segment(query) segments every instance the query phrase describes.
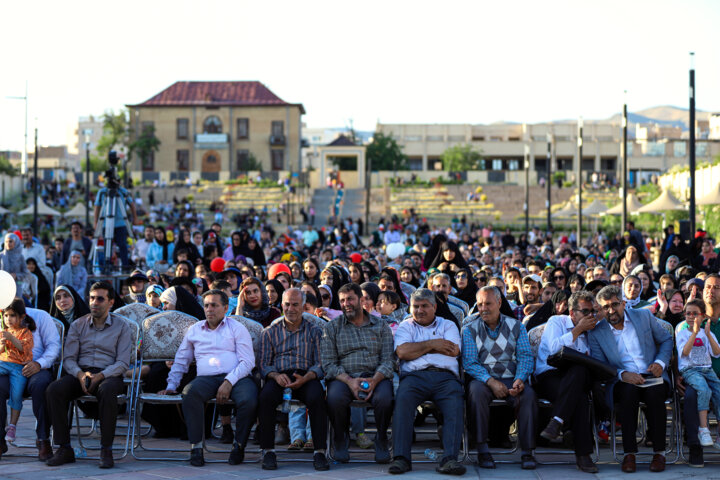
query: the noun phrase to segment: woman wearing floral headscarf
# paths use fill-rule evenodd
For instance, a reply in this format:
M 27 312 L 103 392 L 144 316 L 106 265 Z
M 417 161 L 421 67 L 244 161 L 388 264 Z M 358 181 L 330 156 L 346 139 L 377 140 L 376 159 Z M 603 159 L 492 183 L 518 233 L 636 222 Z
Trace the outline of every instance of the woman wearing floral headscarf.
M 265 289 L 260 280 L 255 277 L 249 277 L 242 281 L 238 298 L 237 314 L 244 316 L 259 323 L 264 327 L 269 326 L 272 321 L 281 316 L 281 311 L 270 305 L 269 298 Z
M 81 263 L 82 259 L 82 252 L 75 250 L 71 253 L 70 257 L 57 274 L 56 285 L 70 285 L 78 292 L 85 292 L 88 274 L 85 268 Z

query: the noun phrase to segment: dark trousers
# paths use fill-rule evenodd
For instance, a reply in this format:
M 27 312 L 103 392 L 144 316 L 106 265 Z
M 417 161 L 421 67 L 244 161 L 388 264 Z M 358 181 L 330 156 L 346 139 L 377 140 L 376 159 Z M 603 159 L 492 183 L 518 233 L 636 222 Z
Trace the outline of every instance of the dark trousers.
M 128 244 L 127 240 L 129 235 L 127 227 L 123 225 L 124 226 L 116 227 L 114 229 L 114 233 L 113 240 L 118 247 L 119 251 L 119 257 L 123 266 L 128 266 Z M 129 216 L 129 209 L 128 214 Z
M 333 380 L 328 383 L 327 398 L 328 414 L 334 430 L 334 440 L 337 450 L 347 450 L 349 443 L 348 428 L 350 417 L 350 404 L 355 398 L 347 385 L 339 380 Z M 387 430 L 392 414 L 393 392 L 391 380 L 385 379 L 377 384 L 369 401 L 373 408 L 377 429 L 376 441 L 387 442 Z
M 211 376 L 198 376 L 194 379 L 182 390 L 182 406 L 188 433 L 188 438 L 191 444 L 197 444 L 202 442 L 204 430 L 204 417 L 205 405 L 208 400 L 216 397 L 217 391 L 227 375 L 220 374 Z M 238 381 L 232 388 L 229 398 L 234 402 L 236 410 L 236 424 L 235 439 L 238 444 L 244 447 L 247 443 L 251 428 L 255 421 L 258 401 L 258 387 L 252 378 L 248 376 Z
M 697 392 L 691 386 L 686 385 L 684 398 L 682 402 L 683 414 L 683 418 L 688 446 L 701 446 L 698 438 L 699 418 L 697 406 Z
M 535 437 L 537 413 L 537 405 L 535 391 L 526 383 L 523 392 L 519 395 L 514 397 L 509 395 L 503 400 L 514 409 L 518 425 L 518 439 L 522 450 L 527 451 L 535 448 Z M 484 383 L 474 379 L 470 383 L 468 389 L 468 415 L 469 425 L 475 429 L 477 442 L 481 444 L 487 443 L 490 417 L 490 405 L 496 398 L 490 388 Z M 513 379 L 500 379 L 508 388 L 512 387 Z
M 653 451 L 664 451 L 666 446 L 666 412 L 665 401 L 667 397 L 667 385 L 663 383 L 659 385 L 643 388 L 619 380 L 614 386 L 614 397 L 617 420 L 621 423 L 624 453 L 638 453 L 636 436 L 639 402 L 643 401 L 646 406 L 646 414 L 648 425 L 647 431 L 649 439 L 653 442 Z
M 588 392 L 592 389 L 591 375 L 587 369 L 580 365 L 575 365 L 565 370 L 559 370 L 555 369 L 547 371 L 537 376 L 537 381 L 533 384 L 539 396 L 553 402 L 552 415 L 561 418 L 566 426 L 570 426 L 573 433 L 575 455 L 588 455 L 592 453 L 592 430 L 590 421 Z
M 75 376 L 67 375 L 51 383 L 46 390 L 46 400 L 52 424 L 54 443 L 58 445 L 70 445 L 70 428 L 68 414 L 70 402 L 84 395 L 80 382 Z M 117 396 L 126 390 L 121 377 L 110 377 L 101 381 L 93 394 L 98 400 L 98 407 L 101 436 L 101 446 L 109 448 L 113 442 L 118 413 Z M 87 369 L 92 373 L 98 373 L 103 369 L 95 368 Z
M 307 408 L 309 412 L 312 435 L 313 440 L 318 449 L 324 449 L 327 442 L 327 412 L 325 400 L 325 393 L 322 385 L 318 379 L 312 379 L 299 388 L 293 391 L 293 398 L 300 400 Z M 279 386 L 275 380 L 268 379 L 260 392 L 258 410 L 260 448 L 265 449 L 274 449 L 274 436 L 277 417 L 277 406 L 283 402 L 283 388 Z
M 25 388 L 24 397 L 30 396 L 32 400 L 32 407 L 34 415 L 37 421 L 36 430 L 37 439 L 44 440 L 49 439 L 50 426 L 46 404 L 46 390 L 52 379 L 51 371 L 48 369 L 42 369 L 30 377 L 29 377 Z M 7 416 L 7 402 L 10 390 L 9 377 L 5 375 L 0 377 L 0 432 L 5 431 Z
M 456 376 L 449 372 L 440 372 L 423 370 L 413 372 L 402 376 L 396 394 L 396 399 L 393 420 L 393 451 L 395 456 L 402 456 L 410 462 L 414 420 L 417 407 L 424 401 L 432 401 L 442 414 L 443 423 L 442 439 L 444 454 L 442 460 L 449 459 L 457 459 L 461 444 L 464 425 L 463 405 L 464 399 L 464 391 L 462 385 Z

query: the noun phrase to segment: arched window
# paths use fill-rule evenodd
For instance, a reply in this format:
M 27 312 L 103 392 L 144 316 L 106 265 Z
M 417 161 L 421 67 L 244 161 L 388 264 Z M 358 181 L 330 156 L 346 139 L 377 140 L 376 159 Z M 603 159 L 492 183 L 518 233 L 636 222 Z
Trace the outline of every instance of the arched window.
M 217 133 L 222 133 L 222 123 L 218 116 L 211 116 L 206 118 L 203 124 L 203 133 L 208 133 L 212 134 Z

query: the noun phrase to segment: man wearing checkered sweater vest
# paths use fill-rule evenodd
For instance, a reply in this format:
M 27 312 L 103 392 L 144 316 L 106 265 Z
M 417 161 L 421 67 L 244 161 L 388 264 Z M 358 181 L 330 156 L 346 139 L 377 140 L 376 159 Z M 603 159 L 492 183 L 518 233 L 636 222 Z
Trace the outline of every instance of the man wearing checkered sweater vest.
M 526 329 L 518 319 L 500 314 L 501 292 L 495 287 L 482 287 L 477 294 L 478 318 L 465 326 L 462 331 L 462 357 L 463 367 L 469 380 L 468 389 L 468 412 L 470 428 L 475 428 L 478 456 L 478 466 L 485 468 L 495 468 L 495 463 L 489 451 L 487 443 L 488 437 L 490 404 L 495 400 L 503 400 L 516 411 L 518 425 L 518 438 L 522 452 L 521 465 L 522 469 L 535 469 L 536 463 L 533 453 L 535 445 L 535 427 L 537 416 L 537 406 L 535 393 L 527 383 L 528 379 L 534 368 L 534 362 Z

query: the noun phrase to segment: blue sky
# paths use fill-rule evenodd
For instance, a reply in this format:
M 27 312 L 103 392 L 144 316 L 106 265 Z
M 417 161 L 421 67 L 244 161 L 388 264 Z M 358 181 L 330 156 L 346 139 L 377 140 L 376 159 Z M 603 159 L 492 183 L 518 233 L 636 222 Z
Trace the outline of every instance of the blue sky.
M 0 150 L 23 148 L 24 102 L 4 98 L 23 94 L 26 79 L 29 83 L 30 131 L 38 125 L 41 145 L 66 143 L 68 132 L 82 115 L 94 114 L 144 100 L 178 80 L 260 80 L 284 100 L 304 103 L 309 127 L 344 126 L 352 119 L 357 129 L 372 130 L 377 121 L 411 123 L 488 123 L 496 121 L 537 122 L 578 117 L 605 119 L 621 109 L 623 89 L 627 89 L 630 111 L 658 105 L 687 106 L 689 51 L 696 51 L 698 109 L 720 111 L 720 45 L 715 34 L 720 23 L 720 0 L 672 1 L 400 1 L 334 1 L 276 2 L 131 0 L 124 2 L 86 1 L 60 2 L 2 2 L 0 101 Z

